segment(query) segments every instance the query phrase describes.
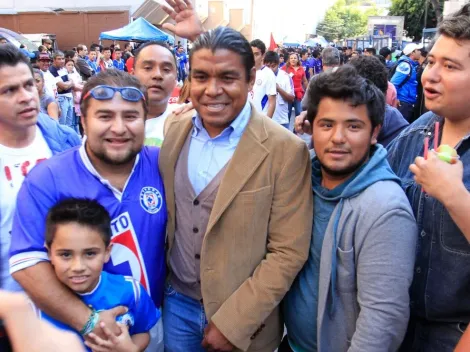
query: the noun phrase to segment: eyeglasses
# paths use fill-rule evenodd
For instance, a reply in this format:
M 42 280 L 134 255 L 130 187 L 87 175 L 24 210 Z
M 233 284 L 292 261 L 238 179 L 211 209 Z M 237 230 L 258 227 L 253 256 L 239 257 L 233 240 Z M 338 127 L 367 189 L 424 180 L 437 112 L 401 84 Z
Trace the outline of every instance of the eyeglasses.
M 132 102 L 137 102 L 141 100 L 146 100 L 143 92 L 137 88 L 133 87 L 115 87 L 104 85 L 99 85 L 90 90 L 83 98 L 84 100 L 91 96 L 92 97 L 97 100 L 110 100 L 114 98 L 115 92 L 119 92 L 124 100 Z

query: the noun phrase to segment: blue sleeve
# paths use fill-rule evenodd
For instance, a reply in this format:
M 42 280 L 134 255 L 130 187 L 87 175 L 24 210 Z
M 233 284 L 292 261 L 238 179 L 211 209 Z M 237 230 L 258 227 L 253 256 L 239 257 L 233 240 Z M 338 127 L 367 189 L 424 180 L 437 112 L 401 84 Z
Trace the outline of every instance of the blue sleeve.
M 140 292 L 140 297 L 136 300 L 134 308 L 134 317 L 135 319 L 134 324 L 129 331 L 131 335 L 148 332 L 157 322 L 160 318 L 161 314 L 154 304 L 153 301 L 143 286 L 139 282 Z
M 411 66 L 408 62 L 403 62 L 398 65 L 394 74 L 391 80 L 391 82 L 397 89 L 401 88 L 399 86 L 406 80 L 411 71 Z
M 45 220 L 50 207 L 56 203 L 55 192 L 52 188 L 54 187 L 54 180 L 50 170 L 41 163 L 34 167 L 26 177 L 21 187 L 17 197 L 17 204 L 13 222 L 10 251 L 10 271 L 15 272 L 32 266 L 42 261 L 48 261 L 47 251 L 44 245 L 45 239 Z
M 52 65 L 49 69 L 49 71 L 54 77 L 58 77 L 59 75 L 57 69 L 53 66 Z

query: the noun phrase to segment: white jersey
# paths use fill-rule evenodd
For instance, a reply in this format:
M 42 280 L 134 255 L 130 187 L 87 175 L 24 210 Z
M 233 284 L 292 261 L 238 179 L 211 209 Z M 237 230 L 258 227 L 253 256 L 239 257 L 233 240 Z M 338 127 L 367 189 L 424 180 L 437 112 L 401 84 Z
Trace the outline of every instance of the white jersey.
M 281 95 L 278 92 L 276 100 L 276 108 L 272 118 L 275 121 L 280 124 L 285 124 L 289 123 L 289 116 L 288 107 L 289 103 L 283 99 Z M 278 69 L 276 76 L 276 82 L 279 86 L 279 87 L 285 91 L 289 94 L 294 94 L 294 89 L 293 82 L 291 78 L 284 70 Z
M 36 136 L 33 142 L 28 146 L 24 148 L 10 148 L 0 144 L 0 212 L 0 246 L 1 250 L 0 255 L 1 265 L 1 288 L 11 291 L 21 290 L 19 286 L 10 275 L 8 264 L 10 243 L 11 241 L 11 231 L 13 224 L 13 216 L 15 211 L 17 195 L 25 177 L 30 170 L 39 162 L 51 157 L 52 153 L 39 127 L 36 127 Z
M 272 96 L 277 94 L 276 83 L 276 78 L 273 72 L 270 68 L 264 66 L 259 70 L 257 70 L 255 83 L 252 90 L 249 94 L 249 100 L 253 103 L 255 107 L 258 112 L 266 114 L 268 109 L 268 97 Z
M 56 101 L 58 97 L 58 92 L 57 88 L 56 79 L 51 73 L 49 70 L 41 72 L 43 73 L 44 83 L 45 90 L 47 95 L 54 97 Z
M 156 118 L 147 119 L 145 125 L 145 140 L 144 144 L 150 146 L 156 146 L 161 147 L 164 137 L 164 124 L 167 118 L 173 111 L 180 106 L 176 104 L 168 104 L 167 108 L 165 112 L 159 116 L 155 117 Z

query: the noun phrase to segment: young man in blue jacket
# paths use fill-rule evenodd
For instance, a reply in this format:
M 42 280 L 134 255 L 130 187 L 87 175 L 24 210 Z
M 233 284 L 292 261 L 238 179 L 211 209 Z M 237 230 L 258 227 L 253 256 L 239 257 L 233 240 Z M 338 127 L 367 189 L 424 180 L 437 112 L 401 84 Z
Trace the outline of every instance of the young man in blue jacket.
M 10 44 L 0 46 L 0 196 L 0 265 L 1 269 L 0 288 L 12 291 L 20 290 L 19 286 L 12 278 L 9 273 L 8 254 L 17 194 L 27 173 L 38 163 L 56 154 L 78 145 L 82 142 L 76 132 L 65 126 L 60 125 L 48 116 L 39 112 L 39 98 L 29 60 L 17 48 Z
M 417 220 L 419 232 L 416 253 L 415 275 L 411 288 L 411 315 L 406 337 L 400 351 L 409 352 L 452 352 L 470 322 L 470 216 L 470 87 L 470 4 L 466 4 L 461 10 L 445 18 L 438 27 L 438 37 L 428 56 L 428 64 L 422 76 L 426 108 L 431 111 L 422 116 L 401 133 L 389 147 L 389 163 L 400 179 Z M 449 164 L 441 160 L 430 150 L 426 161 L 423 157 L 425 137 L 429 137 L 429 146 L 447 144 L 456 150 L 460 158 L 456 163 Z M 440 122 L 437 130 L 435 122 Z
M 387 152 L 383 146 L 376 142 L 383 120 L 385 104 L 384 94 L 370 82 L 357 74 L 355 69 L 347 65 L 334 71 L 322 74 L 310 84 L 309 95 L 308 117 L 313 127 L 313 142 L 316 155 L 312 161 L 312 181 L 314 197 L 314 223 L 309 258 L 293 284 L 284 301 L 284 316 L 288 334 L 279 351 L 318 351 L 322 352 L 397 351 L 404 337 L 409 316 L 409 289 L 412 279 L 417 228 L 410 205 L 400 185 L 400 180 L 392 171 L 387 161 Z

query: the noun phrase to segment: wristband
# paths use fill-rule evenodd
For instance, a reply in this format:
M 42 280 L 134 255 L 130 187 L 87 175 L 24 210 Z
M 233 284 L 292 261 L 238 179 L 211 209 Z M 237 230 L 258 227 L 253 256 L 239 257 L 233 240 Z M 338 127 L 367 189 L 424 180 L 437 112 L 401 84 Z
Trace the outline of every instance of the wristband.
M 80 335 L 85 336 L 92 332 L 96 326 L 99 320 L 99 314 L 97 311 L 93 309 L 86 323 L 82 329 L 80 331 Z

